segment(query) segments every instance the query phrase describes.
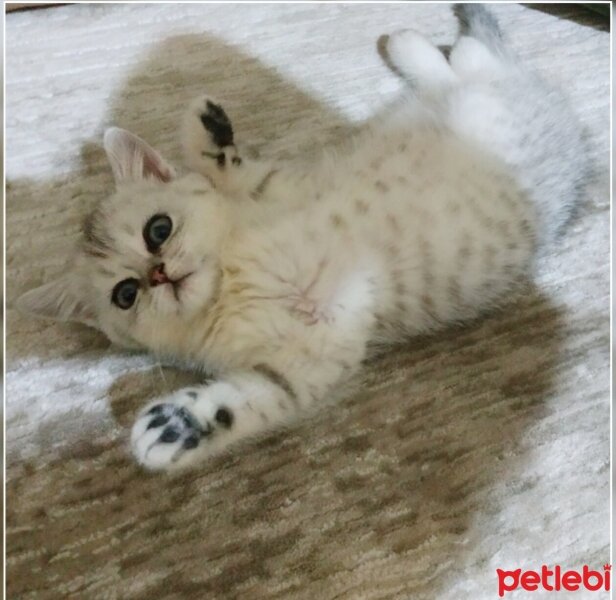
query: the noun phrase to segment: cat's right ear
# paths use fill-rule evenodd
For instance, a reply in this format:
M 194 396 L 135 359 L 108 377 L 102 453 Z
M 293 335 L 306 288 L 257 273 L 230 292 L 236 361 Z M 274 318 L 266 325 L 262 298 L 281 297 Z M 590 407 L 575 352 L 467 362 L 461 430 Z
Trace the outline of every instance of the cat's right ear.
M 153 179 L 166 183 L 175 177 L 174 169 L 163 159 L 161 155 L 142 139 L 126 130 L 115 127 L 106 130 L 103 144 L 117 184 L 128 181 L 138 181 L 146 179 Z
M 33 289 L 20 296 L 16 302 L 16 307 L 20 312 L 54 320 L 79 322 L 96 328 L 96 322 L 94 311 L 89 307 L 87 302 L 76 292 L 77 285 L 72 275 L 64 275 L 52 282 Z

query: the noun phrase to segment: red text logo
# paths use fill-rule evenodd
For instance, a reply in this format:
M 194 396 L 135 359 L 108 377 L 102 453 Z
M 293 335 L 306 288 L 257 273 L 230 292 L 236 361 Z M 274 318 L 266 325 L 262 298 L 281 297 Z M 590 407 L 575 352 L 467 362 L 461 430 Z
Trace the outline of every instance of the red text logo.
M 611 565 L 605 564 L 602 571 L 592 570 L 585 564 L 581 571 L 571 570 L 562 571 L 560 564 L 551 569 L 546 565 L 541 566 L 541 571 L 528 570 L 524 571 L 520 568 L 513 570 L 496 569 L 498 580 L 498 589 L 499 597 L 503 597 L 505 593 L 521 588 L 530 592 L 540 589 L 548 591 L 576 591 L 580 589 L 584 589 L 589 591 L 610 590 L 611 586 Z

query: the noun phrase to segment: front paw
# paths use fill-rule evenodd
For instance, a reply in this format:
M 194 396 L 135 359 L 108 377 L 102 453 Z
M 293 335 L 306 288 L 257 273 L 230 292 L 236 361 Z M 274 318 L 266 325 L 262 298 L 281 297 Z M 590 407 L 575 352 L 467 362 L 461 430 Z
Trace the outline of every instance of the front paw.
M 203 440 L 212 434 L 213 429 L 209 423 L 202 425 L 186 407 L 173 403 L 159 403 L 146 408 L 136 421 L 133 427 L 131 435 L 131 446 L 136 459 L 139 463 L 149 469 L 156 470 L 167 469 L 173 466 L 187 453 L 192 452 L 199 447 Z
M 226 405 L 219 402 L 212 402 L 208 395 L 209 385 L 201 387 L 184 388 L 166 399 L 156 401 L 144 408 L 134 424 L 131 434 L 131 444 L 136 460 L 147 469 L 156 470 L 168 470 L 187 466 L 212 452 L 218 444 L 224 443 L 227 436 L 220 434 L 228 434 L 235 424 L 234 414 Z
M 242 164 L 242 160 L 235 145 L 233 128 L 230 120 L 222 106 L 209 96 L 203 96 L 194 101 L 191 105 L 187 113 L 184 124 L 184 144 L 187 160 L 192 167 L 211 174 L 212 169 L 223 171 L 228 168 L 238 167 Z

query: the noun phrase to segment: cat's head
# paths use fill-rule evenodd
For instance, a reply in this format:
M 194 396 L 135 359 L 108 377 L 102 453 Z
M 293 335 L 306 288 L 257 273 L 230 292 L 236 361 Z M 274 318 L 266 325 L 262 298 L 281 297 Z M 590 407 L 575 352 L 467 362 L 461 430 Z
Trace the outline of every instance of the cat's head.
M 208 180 L 196 173 L 176 178 L 173 169 L 156 151 L 139 138 L 123 130 L 115 128 L 106 131 L 104 144 L 117 184 L 115 193 L 101 202 L 87 218 L 74 260 L 58 278 L 23 295 L 16 304 L 19 309 L 42 316 L 67 321 L 78 321 L 102 330 L 111 340 L 123 346 L 165 351 L 171 339 L 181 336 L 192 320 L 209 307 L 216 297 L 220 280 L 219 252 L 228 229 L 227 205 Z

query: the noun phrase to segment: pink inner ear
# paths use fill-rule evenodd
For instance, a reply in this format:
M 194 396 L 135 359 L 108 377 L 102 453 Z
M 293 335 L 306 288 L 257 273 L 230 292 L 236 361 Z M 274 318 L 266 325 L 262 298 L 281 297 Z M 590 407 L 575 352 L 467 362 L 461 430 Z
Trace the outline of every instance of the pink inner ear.
M 171 181 L 172 177 L 170 169 L 165 166 L 161 159 L 157 156 L 152 156 L 146 152 L 144 156 L 143 165 L 143 177 L 146 178 L 150 175 L 154 175 L 159 181 L 166 183 Z

